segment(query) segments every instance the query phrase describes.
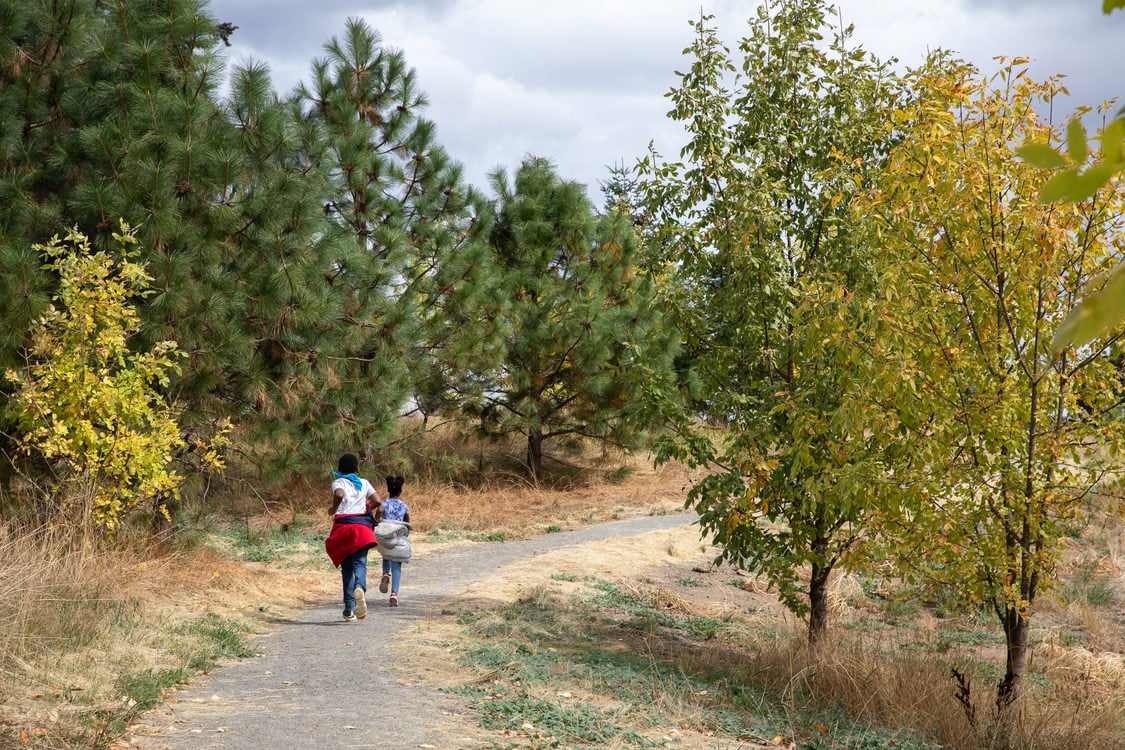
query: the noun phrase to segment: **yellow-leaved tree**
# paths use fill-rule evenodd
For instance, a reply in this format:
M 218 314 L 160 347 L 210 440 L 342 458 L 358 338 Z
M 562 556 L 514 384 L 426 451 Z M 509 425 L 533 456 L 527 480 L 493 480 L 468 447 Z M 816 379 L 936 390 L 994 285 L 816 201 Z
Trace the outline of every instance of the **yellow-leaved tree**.
M 886 398 L 906 426 L 922 472 L 896 478 L 921 490 L 921 500 L 905 512 L 891 551 L 910 575 L 931 584 L 945 599 L 993 611 L 1003 629 L 1006 646 L 1005 672 L 996 697 L 1002 709 L 1015 704 L 1024 682 L 1029 630 L 1039 597 L 1051 587 L 1067 529 L 1094 492 L 1108 492 L 1120 478 L 1119 452 L 1125 445 L 1125 425 L 1116 413 L 1121 397 L 1120 372 L 1113 355 L 1117 337 L 1103 334 L 1081 348 L 1052 349 L 1052 334 L 1077 305 L 1082 290 L 1116 263 L 1116 241 L 1125 227 L 1125 191 L 1111 184 L 1078 203 L 1043 203 L 1038 196 L 1049 176 L 1016 157 L 1015 146 L 1033 140 L 1047 140 L 1055 130 L 1036 113 L 1060 91 L 1057 79 L 1038 84 L 1027 76 L 1026 59 L 1009 60 L 995 76 L 983 80 L 973 68 L 937 55 L 911 77 L 917 101 L 894 114 L 904 135 L 870 200 L 856 207 L 865 215 L 880 215 L 879 230 L 871 239 L 890 261 L 882 271 L 881 351 L 900 384 L 897 393 Z
M 19 458 L 30 473 L 49 478 L 48 501 L 33 512 L 39 521 L 59 527 L 113 536 L 128 511 L 145 499 L 176 497 L 182 479 L 171 466 L 173 451 L 184 445 L 174 411 L 159 392 L 178 369 L 176 342 L 160 341 L 149 351 L 130 351 L 129 341 L 141 323 L 132 301 L 150 294 L 151 279 L 138 261 L 134 232 L 125 222 L 113 236 L 118 252 L 94 251 L 87 237 L 75 230 L 35 248 L 45 256 L 45 267 L 58 274 L 59 286 L 52 305 L 33 327 L 25 367 L 6 371 L 6 376 L 15 389 L 7 409 L 18 432 Z

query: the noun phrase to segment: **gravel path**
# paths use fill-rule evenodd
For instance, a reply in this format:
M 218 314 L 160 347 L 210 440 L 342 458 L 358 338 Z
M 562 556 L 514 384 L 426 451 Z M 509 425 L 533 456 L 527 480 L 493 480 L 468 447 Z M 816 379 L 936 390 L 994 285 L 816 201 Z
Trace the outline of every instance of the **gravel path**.
M 417 557 L 403 568 L 402 603 L 396 610 L 385 606 L 385 597 L 377 592 L 379 554 L 372 554 L 369 572 L 369 612 L 366 619 L 343 623 L 338 600 L 305 610 L 270 633 L 252 641 L 262 655 L 226 665 L 201 682 L 175 694 L 175 700 L 141 717 L 140 723 L 156 734 L 132 737 L 129 747 L 156 749 L 260 748 L 328 750 L 338 748 L 467 748 L 480 746 L 470 737 L 456 734 L 472 722 L 460 716 L 457 702 L 438 690 L 408 681 L 404 668 L 380 660 L 381 644 L 392 640 L 396 632 L 441 616 L 442 604 L 469 584 L 488 577 L 505 564 L 548 551 L 592 541 L 680 527 L 696 521 L 692 513 L 625 520 L 524 540 L 471 545 Z

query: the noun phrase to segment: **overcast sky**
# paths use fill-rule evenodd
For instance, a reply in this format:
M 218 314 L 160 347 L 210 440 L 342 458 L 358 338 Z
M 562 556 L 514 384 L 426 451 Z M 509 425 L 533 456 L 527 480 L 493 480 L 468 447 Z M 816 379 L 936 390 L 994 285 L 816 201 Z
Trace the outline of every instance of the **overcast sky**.
M 690 21 L 703 12 L 714 16 L 722 38 L 730 45 L 743 35 L 758 3 L 752 0 L 318 0 L 211 0 L 213 16 L 239 26 L 227 51 L 228 66 L 250 60 L 268 63 L 280 94 L 309 78 L 310 65 L 333 36 L 342 36 L 347 17 L 361 17 L 381 34 L 385 45 L 402 50 L 431 101 L 426 116 L 437 124 L 439 142 L 465 166 L 469 181 L 487 188 L 487 174 L 500 165 L 512 172 L 527 154 L 551 158 L 562 177 L 586 183 L 591 198 L 601 204 L 599 183 L 607 178 L 607 166 L 622 162 L 631 166 L 653 140 L 660 152 L 673 157 L 682 142 L 681 129 L 667 120 L 665 94 L 676 82 L 675 71 L 688 65 L 681 51 L 691 43 Z M 897 57 L 904 66 L 918 65 L 928 49 L 948 48 L 985 71 L 995 70 L 994 55 L 1030 57 L 1035 78 L 1064 73 L 1072 96 L 1066 110 L 1125 95 L 1125 12 L 1101 15 L 1102 0 L 838 0 L 844 22 L 855 24 L 855 40 L 882 58 Z

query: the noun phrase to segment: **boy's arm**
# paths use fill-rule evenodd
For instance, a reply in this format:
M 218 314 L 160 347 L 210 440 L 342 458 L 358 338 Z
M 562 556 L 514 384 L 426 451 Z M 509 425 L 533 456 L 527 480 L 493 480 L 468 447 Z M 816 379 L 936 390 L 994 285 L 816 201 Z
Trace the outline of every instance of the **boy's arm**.
M 343 499 L 344 494 L 342 489 L 336 489 L 333 494 L 333 501 L 329 513 L 330 515 L 334 515 Z

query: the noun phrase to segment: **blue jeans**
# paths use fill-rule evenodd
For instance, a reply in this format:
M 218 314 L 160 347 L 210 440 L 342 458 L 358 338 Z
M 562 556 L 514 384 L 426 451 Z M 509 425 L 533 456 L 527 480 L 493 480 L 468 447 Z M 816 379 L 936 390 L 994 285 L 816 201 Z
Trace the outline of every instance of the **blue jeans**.
M 367 559 L 369 550 L 365 548 L 354 553 L 344 560 L 340 567 L 342 577 L 344 605 L 346 609 L 353 610 L 355 606 L 354 589 L 358 587 L 366 592 Z
M 383 559 L 382 564 L 382 571 L 384 575 L 389 573 L 391 576 L 391 586 L 390 590 L 393 594 L 398 592 L 401 578 L 401 569 L 402 565 L 401 561 L 394 561 Z

